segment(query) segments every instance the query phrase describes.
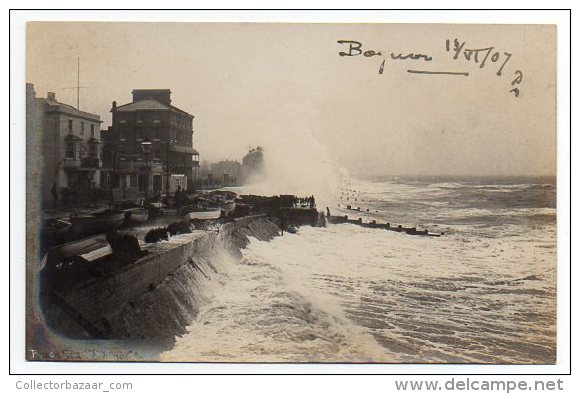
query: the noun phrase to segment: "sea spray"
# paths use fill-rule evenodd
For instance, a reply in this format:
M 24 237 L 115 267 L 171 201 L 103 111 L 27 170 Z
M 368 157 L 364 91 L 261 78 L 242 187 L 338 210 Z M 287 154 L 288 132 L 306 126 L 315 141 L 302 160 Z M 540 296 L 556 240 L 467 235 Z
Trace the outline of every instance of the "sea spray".
M 161 361 L 202 361 L 293 362 L 358 362 L 395 361 L 393 355 L 377 343 L 373 337 L 342 315 L 341 309 L 331 298 L 319 297 L 311 293 L 279 268 L 267 262 L 257 251 L 270 243 L 277 245 L 277 240 L 266 242 L 253 238 L 240 261 L 222 260 L 221 270 L 213 283 L 213 299 L 202 308 L 185 335 L 178 339 L 174 349 L 161 355 Z
M 420 237 L 345 224 L 321 228 L 301 227 L 298 234 L 287 234 L 267 242 L 253 239 L 243 252 L 243 260 L 227 262 L 212 285 L 213 299 L 202 308 L 185 335 L 179 338 L 174 349 L 162 355 L 162 360 L 239 361 L 349 361 L 487 363 L 554 363 L 556 358 L 556 268 L 555 185 L 535 184 L 520 179 L 500 185 L 482 180 L 425 181 L 403 180 L 373 183 L 353 181 L 343 192 L 359 200 L 366 219 L 446 229 L 446 235 L 440 238 Z M 343 214 L 352 213 L 342 208 L 333 209 Z M 339 192 L 334 204 L 341 201 Z
M 312 130 L 316 120 L 316 115 L 312 109 L 305 105 L 297 105 L 290 108 L 292 119 L 281 119 L 279 128 L 270 130 L 267 140 L 260 142 L 264 149 L 264 172 L 250 180 L 243 188 L 245 193 L 265 195 L 291 194 L 298 196 L 307 196 L 314 195 L 320 208 L 329 203 L 337 183 L 338 176 L 336 163 L 325 145 Z

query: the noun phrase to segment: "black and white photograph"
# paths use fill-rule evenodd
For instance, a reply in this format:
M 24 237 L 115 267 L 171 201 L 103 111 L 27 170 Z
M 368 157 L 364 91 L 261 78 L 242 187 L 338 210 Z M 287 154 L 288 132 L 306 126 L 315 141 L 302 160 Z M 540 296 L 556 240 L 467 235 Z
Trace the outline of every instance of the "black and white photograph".
M 554 24 L 137 22 L 133 21 L 36 21 L 26 23 L 26 182 L 26 348 L 21 350 L 27 361 L 76 362 L 80 361 L 188 363 L 288 363 L 554 365 L 561 357 L 557 350 L 558 229 L 557 138 L 557 30 Z

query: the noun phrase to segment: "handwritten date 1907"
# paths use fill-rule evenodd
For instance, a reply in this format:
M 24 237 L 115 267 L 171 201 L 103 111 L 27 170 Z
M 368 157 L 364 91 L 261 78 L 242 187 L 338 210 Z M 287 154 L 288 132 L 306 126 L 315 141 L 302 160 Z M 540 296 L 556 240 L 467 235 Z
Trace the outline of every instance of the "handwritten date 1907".
M 479 64 L 479 68 L 483 68 L 488 64 L 488 59 L 493 63 L 497 63 L 502 56 L 493 46 L 474 49 L 465 47 L 466 42 L 460 42 L 456 37 L 452 43 L 450 39 L 446 39 L 445 47 L 446 51 L 454 54 L 453 60 L 458 60 L 458 59 L 462 53 L 466 61 L 470 62 L 472 61 Z M 517 69 L 514 73 L 515 77 L 511 83 L 512 88 L 509 92 L 514 94 L 515 97 L 519 97 L 520 93 L 520 89 L 515 85 L 521 84 L 523 77 L 523 72 Z M 507 52 L 503 52 L 503 59 L 496 73 L 498 77 L 502 77 L 502 71 L 512 56 L 512 54 Z

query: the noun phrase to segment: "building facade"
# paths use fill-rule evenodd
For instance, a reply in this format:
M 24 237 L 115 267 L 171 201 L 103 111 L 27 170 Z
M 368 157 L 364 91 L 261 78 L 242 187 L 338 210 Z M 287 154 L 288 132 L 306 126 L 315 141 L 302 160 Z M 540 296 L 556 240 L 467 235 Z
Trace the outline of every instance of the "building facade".
M 211 174 L 211 178 L 215 185 L 219 187 L 237 186 L 241 179 L 242 167 L 241 163 L 235 160 L 224 160 L 214 163 L 212 163 L 207 175 Z
M 242 173 L 244 182 L 247 182 L 257 177 L 262 175 L 264 168 L 264 157 L 263 148 L 258 145 L 255 149 L 251 149 L 242 159 Z
M 27 84 L 27 106 L 35 106 L 27 109 L 27 120 L 35 133 L 41 134 L 40 143 L 43 163 L 41 189 L 42 202 L 46 203 L 58 198 L 59 204 L 69 205 L 94 201 L 98 197 L 101 178 L 101 144 L 100 137 L 101 121 L 98 115 L 78 110 L 72 106 L 57 101 L 55 93 L 49 92 L 46 98 L 37 98 L 32 84 Z
M 113 101 L 111 110 L 112 114 L 112 125 L 103 134 L 103 189 L 112 190 L 114 199 L 131 199 L 141 196 L 146 198 L 166 193 L 173 193 L 180 188 L 184 190 L 196 188 L 199 163 L 199 154 L 193 147 L 193 122 L 194 116 L 176 107 L 171 104 L 171 91 L 167 89 L 133 89 L 133 102 L 119 106 Z

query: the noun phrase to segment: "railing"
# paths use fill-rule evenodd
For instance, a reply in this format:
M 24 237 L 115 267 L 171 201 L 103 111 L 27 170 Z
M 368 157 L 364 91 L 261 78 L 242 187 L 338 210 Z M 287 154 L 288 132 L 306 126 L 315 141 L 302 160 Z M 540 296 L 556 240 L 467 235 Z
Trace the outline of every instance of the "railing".
M 80 167 L 81 165 L 81 160 L 78 158 L 64 158 L 63 163 L 63 167 L 66 169 L 76 169 Z
M 81 158 L 81 167 L 86 168 L 92 168 L 97 169 L 102 167 L 102 163 L 100 159 L 91 157 Z
M 143 171 L 162 172 L 163 168 L 162 163 L 157 161 L 150 161 L 147 163 L 143 160 L 120 160 L 118 164 L 118 170 L 125 171 Z
M 66 169 L 98 169 L 102 167 L 102 161 L 98 158 L 86 157 L 84 158 L 64 158 L 63 163 L 63 167 Z
M 197 154 L 197 151 L 190 146 L 184 145 L 186 146 L 175 144 L 171 144 L 168 148 L 169 152 L 170 151 L 181 153 L 193 154 Z

